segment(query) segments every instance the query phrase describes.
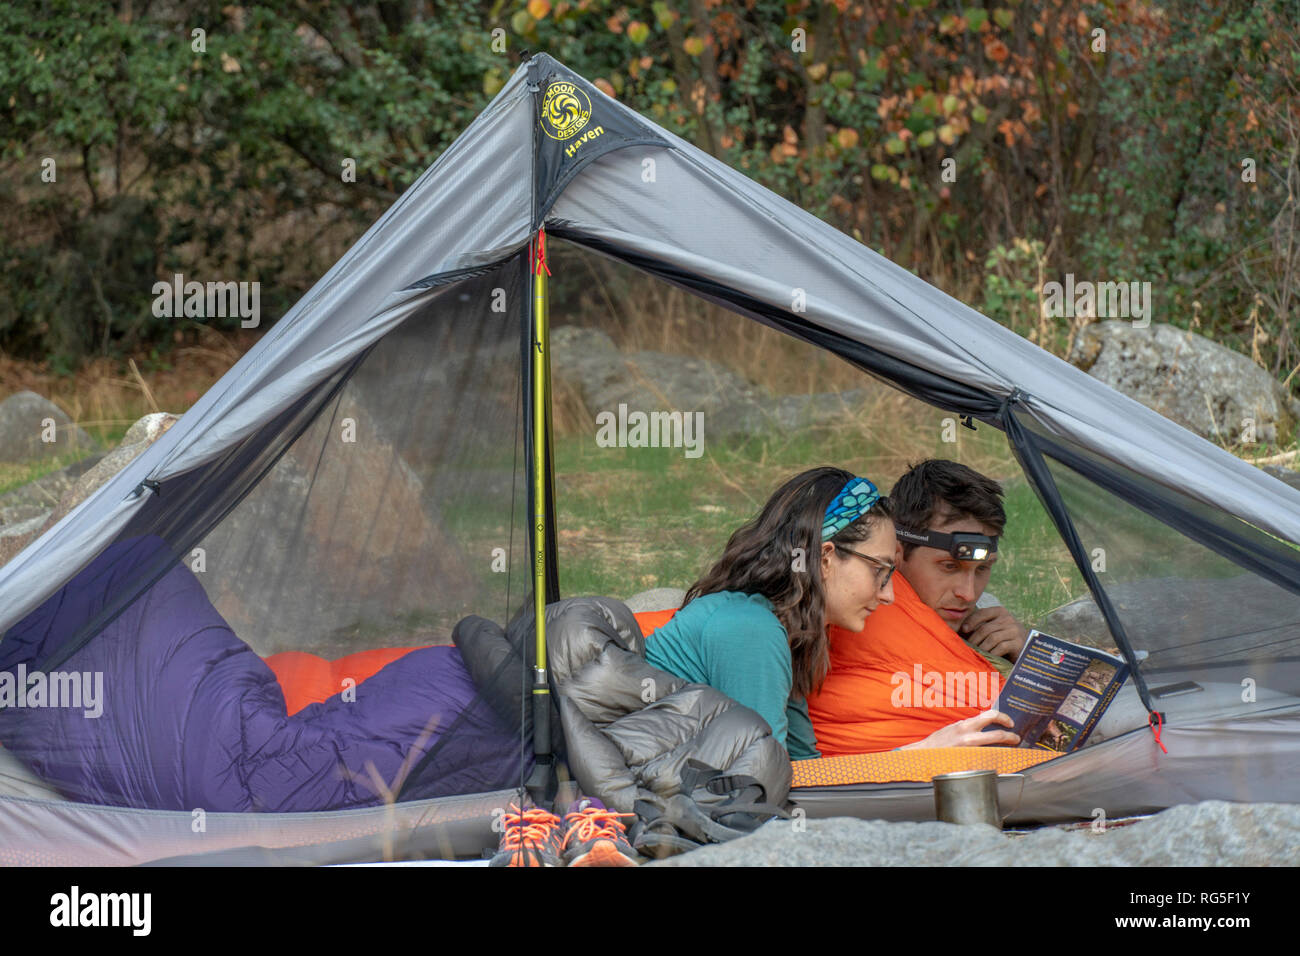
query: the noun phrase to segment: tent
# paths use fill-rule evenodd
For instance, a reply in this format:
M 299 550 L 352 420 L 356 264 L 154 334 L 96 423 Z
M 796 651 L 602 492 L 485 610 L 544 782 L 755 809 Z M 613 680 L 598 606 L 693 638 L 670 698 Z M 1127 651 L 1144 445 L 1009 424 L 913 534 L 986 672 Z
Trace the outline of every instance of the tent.
M 90 654 L 120 680 L 104 687 L 105 708 L 134 706 L 113 693 L 146 694 L 150 675 L 131 672 L 130 615 L 166 614 L 180 564 L 233 634 L 276 667 L 300 653 L 335 658 L 363 648 L 444 645 L 451 625 L 467 613 L 508 617 L 560 598 L 548 369 L 545 241 L 560 241 L 619 262 L 834 355 L 931 406 L 1004 432 L 1134 673 L 1124 724 L 1099 743 L 1004 778 L 1013 820 L 1050 821 L 1151 810 L 1196 800 L 1293 801 L 1300 781 L 1300 494 L 1015 335 L 602 93 L 547 54 L 530 57 L 471 126 L 275 327 L 155 443 L 0 571 L 0 650 L 45 621 L 40 670 L 77 672 Z M 0 793 L 0 861 L 65 863 L 327 861 L 377 858 L 384 853 L 474 855 L 492 842 L 492 816 L 548 771 L 549 747 L 521 744 L 509 768 L 462 776 L 466 740 L 491 731 L 459 716 L 430 731 L 439 742 L 366 783 L 379 801 L 325 811 L 132 804 L 130 795 L 68 794 L 36 777 Z M 928 782 L 808 781 L 791 795 L 811 815 L 926 820 L 933 809 Z M 1171 578 L 1193 580 L 1231 615 L 1178 617 L 1161 628 L 1135 627 L 1133 592 Z M 1094 567 L 1097 547 L 1119 556 L 1158 539 L 1160 558 Z M 196 771 L 146 755 L 161 786 Z M 363 668 L 344 690 L 365 697 Z M 114 745 L 83 733 L 104 760 Z M 15 745 L 0 709 L 0 744 Z M 220 628 L 204 617 L 195 633 Z

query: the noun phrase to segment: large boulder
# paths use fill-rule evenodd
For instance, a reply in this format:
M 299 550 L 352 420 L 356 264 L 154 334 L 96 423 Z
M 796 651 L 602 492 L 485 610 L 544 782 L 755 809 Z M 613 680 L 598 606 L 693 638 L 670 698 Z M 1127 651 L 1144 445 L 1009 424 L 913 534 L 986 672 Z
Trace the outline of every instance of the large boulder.
M 29 543 L 49 529 L 152 444 L 178 420 L 178 416 L 168 413 L 151 413 L 133 424 L 117 447 L 105 454 L 92 456 L 36 481 L 13 493 L 15 503 L 8 513 L 16 519 L 23 514 L 24 502 L 29 512 L 33 505 L 43 506 L 39 512 L 25 514 L 22 521 L 0 528 L 0 566 L 12 559 Z
M 1067 359 L 1098 379 L 1211 441 L 1224 445 L 1242 444 L 1253 422 L 1254 442 L 1284 444 L 1292 438 L 1300 408 L 1276 379 L 1245 356 L 1220 345 L 1203 336 L 1161 323 L 1138 329 L 1129 321 L 1109 320 L 1084 327 L 1076 337 Z
M 61 497 L 57 511 L 60 518 L 79 504 L 155 442 L 180 418 L 175 414 L 160 412 L 146 415 L 134 423 L 128 430 L 119 445 L 94 463 Z
M 461 548 L 445 532 L 416 472 L 394 449 L 380 425 L 352 391 L 346 391 L 334 416 L 324 416 L 288 450 L 236 508 L 202 541 L 204 563 L 195 566 L 212 602 L 240 636 L 263 654 L 287 650 L 312 651 L 331 658 L 376 645 L 433 643 L 446 639 L 457 616 L 479 606 L 477 584 Z M 58 487 L 57 506 L 13 523 L 8 535 L 0 531 L 0 565 L 9 560 L 156 441 L 178 418 L 161 412 L 146 416 L 132 426 L 119 446 L 80 472 L 41 489 L 42 499 L 51 502 Z M 399 626 L 433 604 L 454 609 L 437 629 Z M 335 447 L 323 437 L 344 418 L 356 421 L 356 444 Z M 356 634 L 357 623 L 369 620 L 389 629 L 382 633 Z
M 621 352 L 605 332 L 590 328 L 562 326 L 551 332 L 552 375 L 562 395 L 565 390 L 579 397 L 585 419 L 594 430 L 594 416 L 605 411 L 618 415 L 619 405 L 626 405 L 629 412 L 677 411 L 703 413 L 705 435 L 718 438 L 796 432 L 812 427 L 835 425 L 852 417 L 870 395 L 861 389 L 835 393 L 774 395 L 720 363 L 698 357 L 654 351 Z
M 1179 654 L 1185 658 L 1229 659 L 1236 655 L 1247 657 L 1251 649 L 1266 644 L 1270 655 L 1281 656 L 1285 649 L 1284 641 L 1300 616 L 1300 597 L 1251 573 L 1221 578 L 1157 578 L 1116 582 L 1102 581 L 1135 650 L 1151 652 L 1153 665 L 1163 663 L 1158 654 L 1169 647 L 1183 647 Z M 1088 595 L 1047 613 L 1036 625 L 1043 631 L 1064 639 L 1101 648 L 1115 644 L 1095 602 Z M 1300 639 L 1290 638 L 1293 653 L 1300 651 Z
M 38 516 L 47 517 L 59 504 L 63 497 L 87 471 L 104 457 L 103 453 L 95 453 L 85 458 L 42 476 L 0 496 L 0 536 L 17 524 L 27 522 Z
M 629 411 L 674 410 L 709 414 L 729 404 L 745 401 L 764 402 L 768 397 L 762 389 L 720 364 L 702 358 L 652 351 L 621 352 L 604 332 L 595 329 L 565 326 L 551 332 L 551 356 L 552 376 L 559 383 L 577 389 L 589 413 L 617 412 L 619 404 L 627 404 Z
M 63 496 L 71 490 L 82 475 L 104 457 L 96 453 L 0 496 L 0 567 L 8 562 L 49 525 Z
M 794 433 L 817 427 L 831 427 L 856 420 L 861 407 L 872 397 L 864 388 L 840 392 L 781 396 L 764 400 L 752 399 L 730 402 L 708 418 L 709 434 L 722 437 L 777 433 Z
M 42 460 L 61 455 L 85 455 L 97 450 L 98 446 L 89 435 L 73 423 L 69 416 L 56 405 L 34 392 L 23 390 L 0 401 L 0 463 L 20 463 Z
M 423 476 L 452 462 L 479 462 L 496 457 L 502 444 L 513 439 L 518 406 L 519 340 L 500 342 L 486 334 L 483 341 L 464 342 L 437 340 L 401 329 L 397 339 L 381 342 L 346 385 L 396 451 Z

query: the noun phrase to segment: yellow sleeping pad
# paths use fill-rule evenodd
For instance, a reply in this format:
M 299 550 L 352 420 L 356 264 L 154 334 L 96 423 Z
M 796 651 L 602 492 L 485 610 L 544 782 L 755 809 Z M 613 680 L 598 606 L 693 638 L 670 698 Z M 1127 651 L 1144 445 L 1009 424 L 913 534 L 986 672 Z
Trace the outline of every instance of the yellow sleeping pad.
M 1013 773 L 1061 755 L 1047 750 L 998 747 L 959 747 L 951 748 L 918 749 L 847 755 L 793 762 L 793 788 L 877 783 L 929 781 L 936 775 L 958 771 L 990 769 L 1002 773 Z

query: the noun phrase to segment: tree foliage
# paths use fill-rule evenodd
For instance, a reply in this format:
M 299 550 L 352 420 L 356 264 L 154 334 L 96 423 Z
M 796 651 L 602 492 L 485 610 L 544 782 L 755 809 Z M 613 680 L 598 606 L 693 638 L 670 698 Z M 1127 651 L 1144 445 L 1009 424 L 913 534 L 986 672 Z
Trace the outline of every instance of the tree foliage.
M 1098 280 L 1152 281 L 1158 320 L 1196 326 L 1250 352 L 1281 378 L 1300 362 L 1293 326 L 1300 256 L 1295 239 L 1300 116 L 1294 0 L 1158 3 L 1152 0 L 939 2 L 935 0 L 746 0 L 457 2 L 255 3 L 28 0 L 0 8 L 0 162 L 6 295 L 0 296 L 0 342 L 6 350 L 71 366 L 81 357 L 167 340 L 177 329 L 149 312 L 151 283 L 172 273 L 263 282 L 263 307 L 282 310 L 424 170 L 500 89 L 527 50 L 546 50 L 624 102 L 888 256 L 1059 352 L 1069 331 L 1030 321 L 1039 283 L 1071 273 Z M 41 180 L 45 159 L 55 160 L 57 182 Z M 355 183 L 340 176 L 347 160 L 355 163 Z

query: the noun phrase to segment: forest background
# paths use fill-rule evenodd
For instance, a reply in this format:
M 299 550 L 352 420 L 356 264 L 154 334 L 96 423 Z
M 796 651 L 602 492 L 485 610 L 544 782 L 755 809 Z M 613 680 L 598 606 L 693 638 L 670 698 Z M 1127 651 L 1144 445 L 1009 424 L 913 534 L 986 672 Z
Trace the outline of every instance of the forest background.
M 1041 308 L 1043 283 L 1066 277 L 1151 282 L 1154 320 L 1197 331 L 1242 352 L 1298 394 L 1300 355 L 1294 320 L 1300 284 L 1300 47 L 1295 0 L 1160 3 L 1142 0 L 961 3 L 950 0 L 604 2 L 291 2 L 234 5 L 190 0 L 25 0 L 0 6 L 0 372 L 11 387 L 72 394 L 59 380 L 97 368 L 105 375 L 152 374 L 208 356 L 216 376 L 292 305 L 479 113 L 530 50 L 545 50 L 617 98 L 1003 324 L 1061 356 L 1084 318 L 1050 320 Z M 153 283 L 177 273 L 201 280 L 260 282 L 263 326 L 245 334 L 237 317 L 182 321 L 153 315 Z M 181 411 L 205 386 L 193 376 L 170 410 Z

